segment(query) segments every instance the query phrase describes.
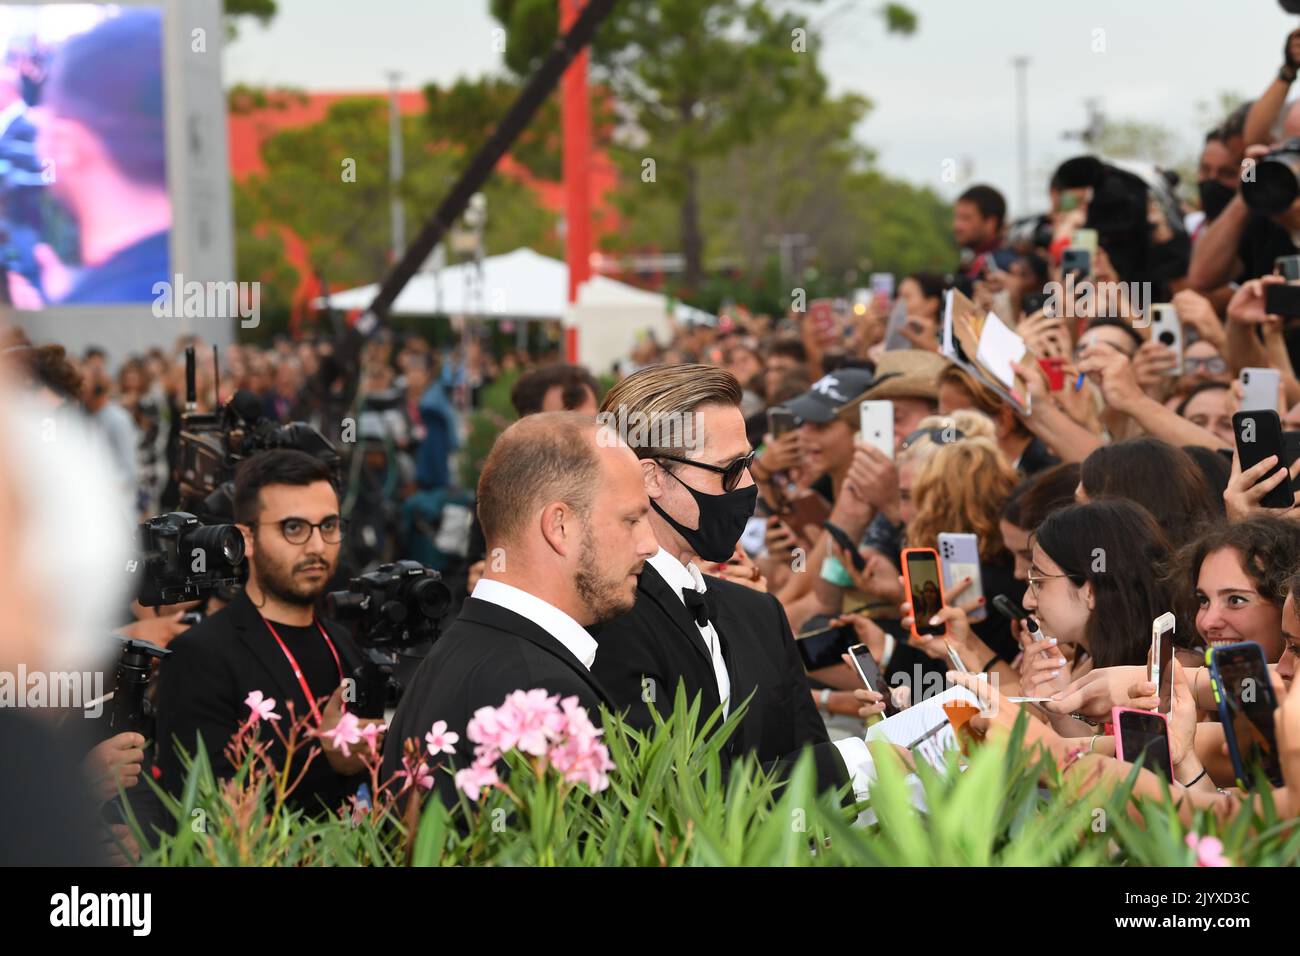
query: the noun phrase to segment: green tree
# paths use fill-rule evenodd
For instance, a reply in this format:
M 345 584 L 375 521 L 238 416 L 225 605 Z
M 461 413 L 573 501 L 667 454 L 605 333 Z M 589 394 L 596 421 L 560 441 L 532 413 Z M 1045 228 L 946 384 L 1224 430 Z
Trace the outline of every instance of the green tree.
M 236 192 L 237 255 L 241 275 L 280 274 L 275 260 L 284 253 L 275 233 L 266 227 L 286 226 L 304 241 L 312 270 L 326 276 L 335 288 L 376 281 L 390 264 L 388 157 L 389 153 L 388 104 L 382 98 L 358 98 L 335 102 L 322 122 L 277 133 L 262 145 L 267 172 L 250 177 Z M 424 115 L 403 118 L 404 176 L 401 195 L 412 228 L 425 220 L 464 166 L 464 147 L 435 136 Z M 484 188 L 489 212 L 484 244 L 489 255 L 528 245 L 551 255 L 559 251 L 553 236 L 553 217 L 539 206 L 531 190 L 513 179 L 497 176 Z
M 616 163 L 637 175 L 627 183 L 623 206 L 639 222 L 643 206 L 648 219 L 661 224 L 669 208 L 676 217 L 676 243 L 684 257 L 684 286 L 693 290 L 700 281 L 707 241 L 703 224 L 703 168 L 740 145 L 760 143 L 770 136 L 779 118 L 792 110 L 816 108 L 825 98 L 826 84 L 816 62 L 817 32 L 804 17 L 774 0 L 648 0 L 617 5 L 593 43 L 593 79 L 610 91 L 622 121 L 614 146 Z M 517 74 L 529 73 L 550 48 L 556 29 L 556 3 L 539 0 L 492 0 L 492 13 L 507 29 L 506 65 Z M 878 9 L 888 31 L 911 33 L 917 21 L 903 6 L 891 4 Z

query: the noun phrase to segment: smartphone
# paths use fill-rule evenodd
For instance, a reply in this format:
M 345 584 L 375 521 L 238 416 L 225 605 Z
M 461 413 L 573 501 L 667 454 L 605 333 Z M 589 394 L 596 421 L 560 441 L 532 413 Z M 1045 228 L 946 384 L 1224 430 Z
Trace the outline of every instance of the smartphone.
M 811 672 L 842 663 L 842 655 L 858 640 L 856 631 L 851 625 L 829 626 L 830 616 L 819 615 L 808 619 L 794 641 L 806 671 Z
M 1181 323 L 1176 310 L 1171 303 L 1157 303 L 1150 306 L 1150 328 L 1151 340 L 1166 346 L 1175 354 L 1176 365 L 1163 373 L 1168 376 L 1180 376 L 1184 373 L 1183 362 L 1183 332 Z
M 1049 297 L 1048 293 L 1040 292 L 1025 293 L 1021 299 L 1021 311 L 1023 315 L 1028 316 L 1032 315 L 1042 310 Z
M 1013 622 L 1026 620 L 1029 615 L 1021 606 L 1014 603 L 1005 594 L 997 594 L 992 600 L 993 606 L 1009 620 Z
M 1276 455 L 1281 469 L 1285 454 L 1280 419 L 1276 411 L 1270 410 L 1238 411 L 1232 418 L 1236 448 L 1242 472 L 1248 469 L 1271 455 Z M 1288 475 L 1262 498 L 1260 504 L 1266 508 L 1289 509 L 1294 505 L 1294 491 L 1291 479 Z
M 905 350 L 912 348 L 912 343 L 902 332 L 907 322 L 907 302 L 901 299 L 897 299 L 891 308 L 886 327 L 884 346 L 885 351 Z
M 886 709 L 883 715 L 874 715 L 866 720 L 867 725 L 874 724 L 897 711 L 893 707 L 888 686 L 878 665 L 865 644 L 856 643 L 847 650 L 865 687 L 884 696 Z
M 1278 391 L 1280 384 L 1280 373 L 1277 369 L 1245 367 L 1241 370 L 1240 377 L 1242 388 L 1242 400 L 1239 408 L 1244 411 L 1267 409 L 1276 410 L 1278 406 Z
M 1135 762 L 1142 757 L 1144 767 L 1160 775 L 1169 782 L 1174 782 L 1168 739 L 1167 717 L 1162 713 L 1119 707 L 1114 707 L 1112 713 L 1117 758 L 1129 762 Z
M 984 592 L 982 582 L 977 535 L 970 533 L 955 533 L 941 532 L 938 537 L 942 573 L 945 594 L 957 581 L 968 576 L 972 578 L 972 584 L 962 593 L 961 601 L 966 604 L 969 597 L 984 598 Z M 987 620 L 988 608 L 982 604 L 967 614 L 969 620 L 977 622 Z
M 1068 275 L 1072 273 L 1083 276 L 1091 275 L 1091 253 L 1088 249 L 1071 246 L 1065 249 L 1062 256 L 1062 276 Z
M 1277 705 L 1267 664 L 1261 646 L 1252 641 L 1214 646 L 1207 650 L 1206 658 L 1222 725 L 1238 786 L 1248 790 L 1254 781 L 1254 768 L 1260 765 L 1271 783 L 1281 785 L 1282 779 L 1275 735 L 1274 716 Z
M 1275 273 L 1282 276 L 1289 282 L 1300 281 L 1300 255 L 1290 255 L 1276 258 L 1274 266 Z
M 1051 357 L 1047 358 L 1039 358 L 1038 362 L 1047 379 L 1049 390 L 1054 391 L 1062 391 L 1065 385 L 1064 362 L 1063 357 Z
M 782 519 L 798 537 L 803 537 L 806 526 L 821 527 L 830 516 L 832 505 L 815 492 L 811 492 L 791 501 L 786 512 L 782 515 Z
M 866 569 L 866 560 L 844 530 L 827 520 L 821 525 L 831 536 L 835 542 L 848 552 L 855 568 L 859 573 Z
M 945 604 L 938 552 L 930 548 L 905 548 L 902 553 L 904 589 L 912 608 L 913 625 L 911 629 L 914 637 L 947 635 L 946 624 L 932 625 L 928 622 Z
M 769 409 L 767 413 L 768 425 L 768 432 L 776 439 L 798 427 L 796 416 L 786 408 L 780 406 L 776 406 Z
M 1073 231 L 1070 244 L 1073 247 L 1089 250 L 1090 255 L 1095 255 L 1096 251 L 1098 247 L 1099 237 L 1097 230 L 1088 228 L 1081 228 Z
M 1300 317 L 1300 285 L 1282 284 L 1270 284 L 1265 287 L 1265 313 L 1274 314 L 1284 318 L 1293 318 Z
M 894 409 L 892 401 L 883 400 L 861 402 L 860 409 L 860 437 L 864 443 L 876 448 L 892 461 L 894 457 Z
M 1172 689 L 1173 657 L 1174 646 L 1173 642 L 1176 620 L 1172 612 L 1166 612 L 1152 621 L 1152 638 L 1148 679 L 1157 686 L 1159 701 L 1157 710 L 1165 715 L 1171 713 Z

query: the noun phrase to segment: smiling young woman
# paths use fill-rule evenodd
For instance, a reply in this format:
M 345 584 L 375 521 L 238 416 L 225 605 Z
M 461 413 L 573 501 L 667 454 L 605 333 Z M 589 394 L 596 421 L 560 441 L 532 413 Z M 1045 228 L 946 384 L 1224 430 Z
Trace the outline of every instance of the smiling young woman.
M 1232 523 L 1212 526 L 1184 547 L 1177 555 L 1172 572 L 1172 587 L 1184 594 L 1194 594 L 1196 632 L 1208 645 L 1248 641 L 1260 644 L 1269 663 L 1277 663 L 1285 647 L 1281 632 L 1281 616 L 1290 578 L 1300 567 L 1300 526 L 1284 519 L 1263 515 Z

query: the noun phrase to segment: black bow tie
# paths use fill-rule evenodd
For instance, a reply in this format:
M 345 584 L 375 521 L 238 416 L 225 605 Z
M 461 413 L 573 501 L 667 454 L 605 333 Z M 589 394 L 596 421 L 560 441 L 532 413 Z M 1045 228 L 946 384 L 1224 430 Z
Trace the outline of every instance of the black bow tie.
M 699 592 L 692 588 L 682 588 L 681 592 L 687 609 L 691 612 L 698 626 L 702 628 L 708 626 L 710 619 L 710 611 L 707 598 L 707 592 Z

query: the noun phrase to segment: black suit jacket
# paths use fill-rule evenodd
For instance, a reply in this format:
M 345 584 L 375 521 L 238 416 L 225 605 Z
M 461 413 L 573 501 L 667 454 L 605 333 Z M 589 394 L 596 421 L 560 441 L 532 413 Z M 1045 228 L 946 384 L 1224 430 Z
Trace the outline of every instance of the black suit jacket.
M 196 736 L 201 733 L 204 747 L 218 777 L 233 775 L 234 769 L 223 754 L 227 743 L 249 714 L 244 698 L 255 689 L 275 699 L 282 726 L 288 724 L 286 702 L 292 701 L 297 718 L 310 713 L 311 708 L 287 660 L 247 595 L 241 593 L 230 605 L 186 631 L 168 646 L 171 653 L 160 664 L 156 696 L 158 764 L 162 774 L 161 783 L 173 794 L 184 784 L 184 769 L 172 738 L 188 753 L 196 753 Z M 323 805 L 333 812 L 354 794 L 364 775 L 342 776 L 332 769 L 322 753 L 318 753 L 293 796 L 295 804 L 316 813 Z M 338 651 L 346 678 L 361 661 L 361 652 L 342 626 L 327 620 L 322 623 Z M 283 766 L 284 750 L 276 739 L 270 751 L 279 766 Z M 295 774 L 309 749 L 320 747 L 312 741 L 294 761 Z M 274 739 L 274 732 L 262 732 L 261 740 Z
M 849 780 L 842 757 L 828 739 L 824 723 L 816 709 L 784 609 L 774 596 L 722 579 L 709 576 L 707 587 L 711 619 L 719 635 L 730 681 L 731 707 L 737 706 L 753 694 L 740 725 L 724 753 L 729 758 L 753 752 L 764 765 L 788 772 L 804 747 L 813 748 L 819 788 L 835 787 Z M 646 731 L 654 725 L 651 706 L 666 717 L 671 713 L 678 681 L 684 682 L 688 701 L 701 695 L 700 721 L 708 717 L 720 704 L 712 660 L 691 614 L 664 579 L 647 562 L 640 576 L 634 609 L 598 629 L 599 647 L 593 669 L 631 725 Z
M 456 800 L 451 771 L 472 765 L 474 744 L 466 736 L 467 727 L 477 708 L 500 705 L 511 691 L 540 688 L 563 697 L 576 695 L 595 723 L 600 720 L 599 705 L 611 706 L 611 699 L 594 676 L 560 641 L 533 621 L 494 603 L 467 598 L 457 619 L 435 643 L 404 692 L 385 739 L 382 780 L 388 780 L 402 768 L 403 741 L 413 739 L 424 753 L 424 736 L 437 720 L 447 721 L 447 729 L 460 735 L 455 754 L 442 757 L 443 767 L 434 772 L 437 793 L 449 804 Z

